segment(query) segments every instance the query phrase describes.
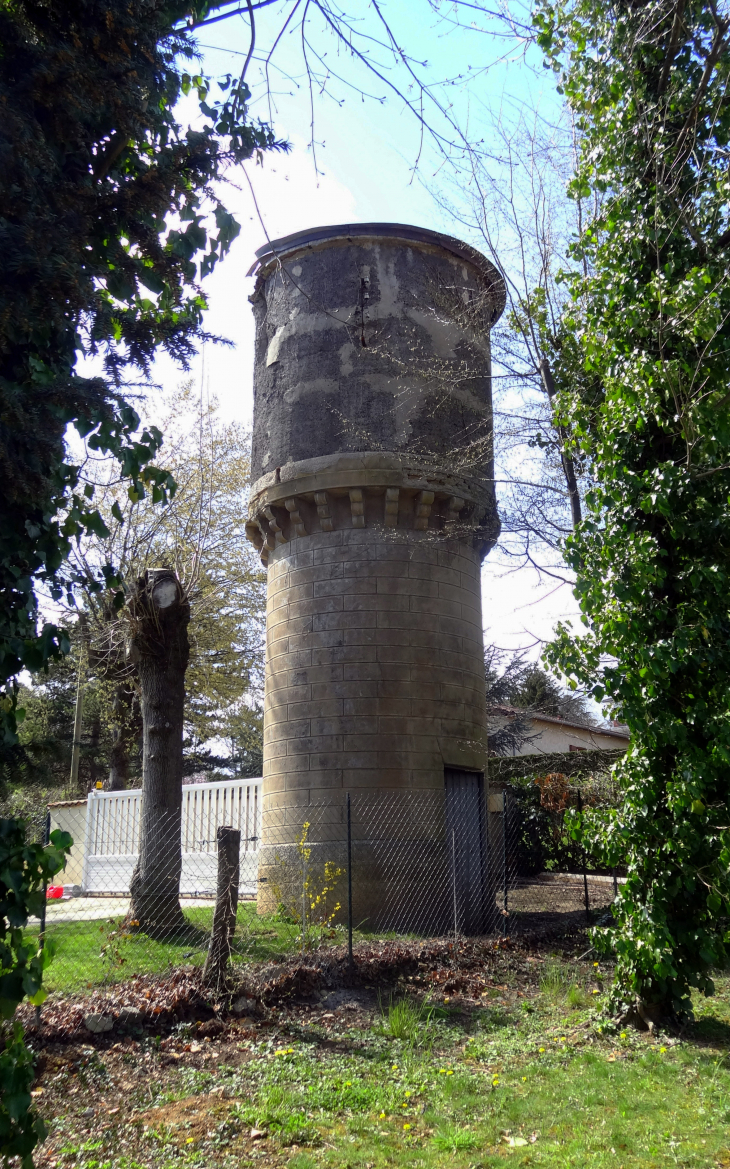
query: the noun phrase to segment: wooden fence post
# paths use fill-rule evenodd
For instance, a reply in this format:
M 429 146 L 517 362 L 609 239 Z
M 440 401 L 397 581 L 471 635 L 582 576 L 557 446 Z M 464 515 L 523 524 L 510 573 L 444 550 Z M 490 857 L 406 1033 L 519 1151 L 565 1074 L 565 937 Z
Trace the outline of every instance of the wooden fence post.
M 217 891 L 212 932 L 203 974 L 204 982 L 209 985 L 220 985 L 224 978 L 230 955 L 231 941 L 235 932 L 240 874 L 240 854 L 241 832 L 229 826 L 220 826 L 217 830 L 218 858 Z

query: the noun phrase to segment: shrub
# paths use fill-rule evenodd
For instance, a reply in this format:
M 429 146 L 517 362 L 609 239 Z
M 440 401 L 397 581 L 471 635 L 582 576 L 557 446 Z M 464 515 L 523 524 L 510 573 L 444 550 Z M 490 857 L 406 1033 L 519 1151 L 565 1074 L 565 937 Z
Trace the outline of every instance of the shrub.
M 34 1059 L 24 1044 L 22 1027 L 13 1018 L 18 1006 L 26 998 L 38 1007 L 46 996 L 42 988 L 43 971 L 52 956 L 52 948 L 43 946 L 43 939 L 27 941 L 23 932 L 30 916 L 40 917 L 45 897 L 46 883 L 63 868 L 73 841 L 68 833 L 53 831 L 48 845 L 27 842 L 24 821 L 0 819 L 0 1021 L 0 1158 L 19 1157 L 23 1169 L 32 1166 L 32 1151 L 45 1134 L 42 1121 L 31 1112 L 30 1088 L 34 1074 Z

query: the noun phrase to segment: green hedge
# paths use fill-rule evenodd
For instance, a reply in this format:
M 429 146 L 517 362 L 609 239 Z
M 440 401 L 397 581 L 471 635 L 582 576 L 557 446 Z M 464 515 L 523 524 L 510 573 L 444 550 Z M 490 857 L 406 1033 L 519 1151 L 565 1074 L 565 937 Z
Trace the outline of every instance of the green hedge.
M 592 750 L 583 752 L 570 752 L 489 759 L 489 783 L 504 786 L 511 803 L 509 847 L 517 873 L 526 877 L 542 872 L 581 872 L 584 860 L 589 872 L 605 872 L 597 858 L 584 854 L 582 846 L 571 837 L 566 824 L 565 811 L 568 807 L 577 807 L 580 799 L 586 808 L 615 806 L 620 795 L 611 775 L 612 765 L 623 755 L 621 751 Z M 565 782 L 545 789 L 538 781 L 550 775 L 564 776 Z

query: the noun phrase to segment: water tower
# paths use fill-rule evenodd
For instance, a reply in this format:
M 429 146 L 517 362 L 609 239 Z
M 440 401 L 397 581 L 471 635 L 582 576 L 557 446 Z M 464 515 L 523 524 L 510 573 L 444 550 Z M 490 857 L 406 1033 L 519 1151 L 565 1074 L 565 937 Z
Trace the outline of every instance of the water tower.
M 467 807 L 481 800 L 486 750 L 486 724 L 480 565 L 499 533 L 493 480 L 490 329 L 505 307 L 505 283 L 496 268 L 470 245 L 430 230 L 395 223 L 317 227 L 273 242 L 257 252 L 257 283 L 251 299 L 256 320 L 255 395 L 249 534 L 268 569 L 263 791 L 264 834 L 261 869 L 265 881 L 268 848 L 292 845 L 308 807 L 326 800 L 343 806 L 347 793 L 449 791 Z M 266 838 L 266 819 L 277 826 L 276 840 Z

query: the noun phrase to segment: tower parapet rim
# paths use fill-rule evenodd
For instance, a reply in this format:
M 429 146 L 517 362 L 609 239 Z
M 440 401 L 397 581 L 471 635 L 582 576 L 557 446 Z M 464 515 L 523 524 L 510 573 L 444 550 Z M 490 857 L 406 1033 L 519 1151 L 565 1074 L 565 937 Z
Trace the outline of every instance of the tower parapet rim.
M 385 240 L 391 243 L 397 241 L 426 250 L 446 251 L 466 262 L 478 271 L 488 286 L 492 308 L 489 325 L 493 326 L 503 313 L 506 303 L 506 283 L 499 269 L 477 249 L 454 237 L 425 228 L 395 223 L 366 223 L 332 225 L 304 230 L 268 242 L 256 251 L 256 260 L 247 273 L 248 277 L 255 274 L 259 277 L 251 300 L 255 298 L 261 282 L 276 264 L 293 259 L 298 253 L 314 250 L 344 241 Z

